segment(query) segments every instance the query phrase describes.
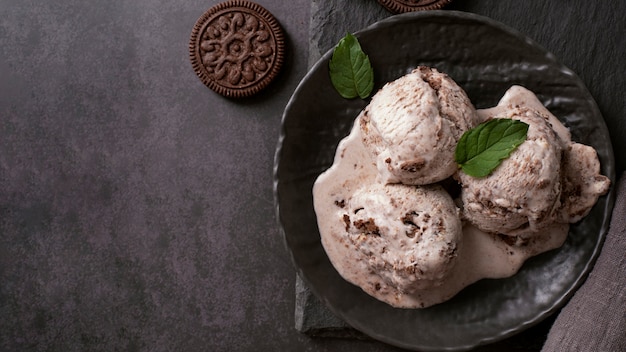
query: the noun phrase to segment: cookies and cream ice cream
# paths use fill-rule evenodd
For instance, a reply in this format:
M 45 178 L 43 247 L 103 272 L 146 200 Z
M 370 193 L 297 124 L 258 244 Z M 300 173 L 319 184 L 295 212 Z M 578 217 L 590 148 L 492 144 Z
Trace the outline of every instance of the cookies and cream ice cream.
M 462 225 L 458 214 L 458 210 L 449 194 L 440 186 L 436 185 L 417 187 L 399 184 L 370 183 L 356 189 L 352 195 L 341 200 L 344 205 L 342 219 L 345 225 L 347 243 L 361 253 L 362 257 L 367 258 L 366 265 L 370 271 L 374 272 L 388 285 L 403 293 L 411 293 L 417 290 L 441 285 L 456 262 L 456 253 L 462 237 Z
M 514 275 L 529 257 L 561 246 L 567 237 L 569 225 L 585 216 L 600 196 L 608 191 L 609 179 L 599 173 L 599 161 L 593 148 L 572 142 L 568 131 L 539 101 L 533 93 L 521 87 L 512 87 L 494 108 L 474 111 L 464 94 L 453 93 L 454 99 L 434 98 L 441 89 L 436 83 L 451 85 L 438 71 L 430 70 L 430 74 L 437 77 L 435 81 L 424 78 L 426 68 L 421 68 L 381 89 L 356 119 L 350 134 L 339 143 L 333 165 L 318 177 L 313 188 L 314 207 L 323 246 L 331 262 L 341 276 L 377 299 L 398 308 L 423 308 L 446 301 L 470 284 L 484 278 L 502 278 Z M 464 175 L 446 155 L 449 143 L 455 146 L 462 132 L 489 118 L 515 118 L 530 124 L 527 140 L 489 176 L 479 179 Z M 439 181 L 455 173 L 455 177 L 462 185 L 460 195 L 454 201 Z M 463 111 L 460 118 L 441 117 L 444 111 Z M 402 168 L 416 160 L 422 160 L 420 168 Z M 432 175 L 421 172 L 428 168 Z M 439 149 L 438 142 L 447 146 Z
M 489 176 L 482 178 L 476 178 L 459 171 L 457 176 L 463 187 L 461 195 L 464 216 L 471 222 L 483 231 L 508 235 L 526 237 L 531 236 L 555 222 L 576 222 L 589 211 L 600 195 L 605 194 L 609 186 L 609 179 L 599 173 L 599 162 L 594 149 L 571 141 L 570 134 L 558 120 L 543 106 L 532 92 L 520 86 L 515 86 L 508 90 L 496 107 L 481 111 L 482 119 L 507 118 L 523 121 L 529 125 L 527 139 Z
M 424 308 L 443 302 L 451 298 L 465 287 L 483 278 L 504 278 L 515 274 L 527 258 L 561 246 L 567 235 L 568 224 L 554 224 L 548 230 L 552 236 L 537 237 L 522 246 L 511 246 L 499 236 L 481 231 L 469 222 L 461 222 L 462 233 L 456 232 L 457 226 L 451 214 L 459 215 L 459 209 L 448 201 L 440 186 L 417 186 L 397 184 L 383 184 L 379 182 L 378 171 L 362 141 L 361 131 L 358 125 L 359 117 L 349 135 L 339 143 L 333 165 L 318 177 L 313 187 L 314 206 L 322 245 L 332 265 L 344 279 L 361 288 L 371 296 L 394 307 L 403 308 Z M 434 221 L 435 228 L 427 224 L 436 218 L 446 219 L 445 231 Z M 411 237 L 411 230 L 416 229 L 418 225 L 424 233 Z M 426 221 L 425 211 L 429 214 L 440 214 Z M 411 189 L 433 188 L 428 193 Z M 439 199 L 435 204 L 429 204 L 432 198 Z M 370 210 L 366 214 L 364 203 Z M 423 214 L 416 217 L 413 212 L 419 213 Z M 407 190 L 409 195 L 400 195 Z M 419 205 L 428 205 L 425 209 Z
M 527 139 L 487 177 L 476 178 L 459 171 L 458 178 L 463 187 L 461 194 L 464 215 L 483 231 L 512 235 L 529 232 L 534 233 L 555 221 L 555 210 L 560 206 L 561 178 L 561 163 L 565 144 L 551 127 L 547 118 L 534 109 L 519 106 L 507 109 L 490 118 L 505 118 L 519 120 L 529 125 Z
M 360 121 L 364 143 L 374 156 L 379 174 L 383 183 L 398 183 L 422 185 L 440 181 L 452 175 L 456 170 L 454 159 L 455 148 L 462 134 L 476 125 L 476 112 L 465 92 L 449 77 L 433 68 L 421 66 L 406 75 L 388 84 L 374 95 L 370 103 L 363 112 Z

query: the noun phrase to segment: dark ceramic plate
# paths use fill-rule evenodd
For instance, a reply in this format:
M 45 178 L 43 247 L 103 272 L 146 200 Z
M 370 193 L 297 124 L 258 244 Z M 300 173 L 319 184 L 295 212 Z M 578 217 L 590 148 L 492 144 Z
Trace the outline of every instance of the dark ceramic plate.
M 343 100 L 332 88 L 328 73 L 329 51 L 309 72 L 295 91 L 284 112 L 281 136 L 276 154 L 275 177 L 275 193 L 279 219 L 287 245 L 298 272 L 318 297 L 336 314 L 353 327 L 378 340 L 409 349 L 459 351 L 500 340 L 538 323 L 563 305 L 583 281 L 594 262 L 607 231 L 612 207 L 613 193 L 601 198 L 588 217 L 571 227 L 567 242 L 559 249 L 529 259 L 517 275 L 506 279 L 478 281 L 445 303 L 421 310 L 396 309 L 376 300 L 341 278 L 330 263 L 321 245 L 312 202 L 311 190 L 316 177 L 331 165 L 338 142 L 347 135 L 354 119 L 367 102 L 362 100 Z M 574 140 L 595 147 L 601 160 L 602 172 L 615 182 L 614 159 L 606 125 L 592 97 L 578 77 L 551 54 L 523 35 L 495 21 L 472 14 L 449 11 L 431 11 L 398 15 L 379 22 L 356 34 L 373 64 L 378 87 L 407 73 L 417 65 L 430 65 L 448 74 L 465 90 L 477 108 L 493 107 L 511 85 L 518 84 L 530 89 L 571 131 Z

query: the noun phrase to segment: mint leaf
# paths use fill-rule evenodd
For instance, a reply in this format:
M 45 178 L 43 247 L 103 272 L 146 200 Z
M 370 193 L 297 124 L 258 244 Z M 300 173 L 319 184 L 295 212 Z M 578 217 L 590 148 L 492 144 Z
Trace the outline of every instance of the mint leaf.
M 484 177 L 490 174 L 504 159 L 508 158 L 513 151 L 526 140 L 529 126 L 525 123 L 517 120 L 496 118 L 483 123 L 472 129 L 465 132 L 462 136 L 457 145 L 455 152 L 455 161 L 467 175 L 477 177 Z
M 371 94 L 374 84 L 373 70 L 369 58 L 362 50 L 357 38 L 348 32 L 345 37 L 341 39 L 335 48 L 329 64 L 331 82 L 339 94 L 346 99 L 350 99 L 358 97 L 365 99 Z

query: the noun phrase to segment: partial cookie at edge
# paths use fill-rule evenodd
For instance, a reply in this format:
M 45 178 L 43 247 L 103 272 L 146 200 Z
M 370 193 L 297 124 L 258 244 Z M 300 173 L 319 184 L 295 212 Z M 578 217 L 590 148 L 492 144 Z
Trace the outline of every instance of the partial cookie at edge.
M 440 9 L 453 1 L 451 0 L 378 0 L 379 5 L 380 4 L 388 10 L 394 13 L 401 13 L 419 11 Z

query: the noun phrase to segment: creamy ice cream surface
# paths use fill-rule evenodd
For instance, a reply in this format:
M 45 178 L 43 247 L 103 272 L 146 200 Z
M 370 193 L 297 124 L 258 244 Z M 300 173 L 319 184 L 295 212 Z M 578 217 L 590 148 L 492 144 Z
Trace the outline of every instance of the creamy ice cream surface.
M 420 66 L 408 74 L 388 84 L 375 94 L 362 115 L 360 122 L 364 143 L 374 156 L 382 183 L 398 183 L 422 185 L 440 181 L 452 175 L 456 170 L 454 159 L 454 151 L 459 139 L 464 132 L 475 126 L 477 120 L 475 109 L 464 91 L 450 77 L 432 68 Z
M 599 173 L 599 163 L 594 148 L 571 142 L 569 131 L 539 102 L 533 93 L 521 87 L 512 87 L 494 108 L 475 111 L 464 92 L 447 76 L 428 68 L 419 69 L 383 87 L 355 120 L 351 133 L 339 143 L 333 165 L 318 177 L 313 188 L 314 205 L 323 247 L 336 270 L 345 279 L 381 301 L 398 308 L 421 308 L 444 302 L 472 283 L 484 278 L 502 278 L 514 275 L 529 257 L 561 246 L 566 239 L 570 222 L 579 221 L 608 189 L 609 180 Z M 530 125 L 527 140 L 488 177 L 477 179 L 463 174 L 451 158 L 461 134 L 482 121 L 497 117 L 518 119 Z M 455 200 L 438 182 L 455 173 L 462 185 L 461 196 Z M 403 167 L 415 163 L 421 167 Z
M 457 177 L 463 186 L 462 194 L 463 214 L 471 222 L 484 231 L 514 236 L 527 237 L 538 233 L 555 222 L 576 222 L 585 216 L 600 196 L 607 192 L 610 183 L 608 178 L 600 174 L 600 166 L 594 149 L 571 141 L 569 131 L 545 108 L 531 91 L 519 86 L 514 86 L 508 90 L 497 106 L 480 112 L 483 119 L 508 118 L 523 121 L 529 125 L 527 140 L 523 143 L 489 176 L 482 178 L 475 178 L 459 171 Z
M 397 184 L 388 184 L 374 183 L 364 185 L 347 198 L 342 218 L 345 224 L 348 243 L 361 253 L 367 260 L 367 265 L 371 271 L 376 272 L 385 283 L 404 293 L 411 293 L 417 290 L 441 285 L 443 281 L 456 262 L 456 253 L 461 241 L 462 227 L 457 208 L 449 194 L 442 188 L 436 185 L 419 187 Z
M 476 178 L 459 171 L 458 177 L 463 187 L 462 192 L 463 214 L 483 231 L 513 235 L 522 232 L 536 232 L 554 221 L 555 209 L 560 206 L 561 178 L 561 162 L 565 145 L 551 127 L 546 117 L 537 111 L 524 106 L 525 107 L 512 107 L 491 118 L 508 118 L 522 121 L 529 125 L 527 140 L 523 143 L 487 177 Z
M 371 155 L 362 142 L 361 131 L 358 125 L 359 116 L 349 136 L 340 142 L 333 165 L 318 177 L 313 188 L 314 207 L 318 222 L 322 245 L 335 269 L 345 279 L 379 300 L 398 308 L 423 308 L 443 302 L 451 298 L 466 286 L 483 278 L 504 278 L 515 274 L 528 257 L 561 246 L 567 235 L 567 224 L 556 224 L 550 230 L 552 236 L 534 239 L 523 246 L 511 246 L 499 236 L 485 233 L 469 223 L 461 224 L 460 217 L 455 220 L 452 215 L 458 216 L 459 210 L 437 185 L 424 187 L 397 184 L 386 185 L 379 182 L 377 169 L 370 159 Z M 443 233 L 439 220 L 445 224 Z M 461 233 L 457 232 L 459 223 L 462 227 Z

